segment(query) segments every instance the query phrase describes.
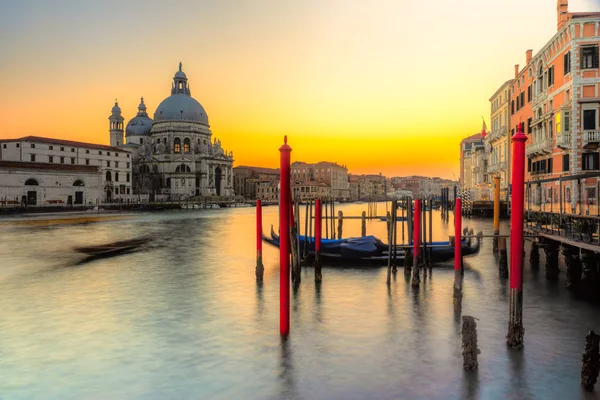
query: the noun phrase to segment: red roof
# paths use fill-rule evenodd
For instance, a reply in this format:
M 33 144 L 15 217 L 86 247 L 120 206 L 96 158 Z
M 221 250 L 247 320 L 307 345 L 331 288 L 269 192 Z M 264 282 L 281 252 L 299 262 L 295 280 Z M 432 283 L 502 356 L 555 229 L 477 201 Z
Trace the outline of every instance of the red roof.
M 109 150 L 123 152 L 131 152 L 128 150 L 126 150 L 116 147 L 98 144 L 81 142 L 66 140 L 34 136 L 27 136 L 22 138 L 10 139 L 6 139 L 0 140 L 0 142 L 16 142 L 20 141 L 41 143 L 61 145 L 67 146 L 78 147 L 85 147 L 94 149 L 105 150 Z
M 92 166 L 72 164 L 39 163 L 35 162 L 2 161 L 0 161 L 0 168 L 28 169 L 48 170 L 59 171 L 74 171 L 83 172 L 94 173 L 99 171 L 97 166 Z

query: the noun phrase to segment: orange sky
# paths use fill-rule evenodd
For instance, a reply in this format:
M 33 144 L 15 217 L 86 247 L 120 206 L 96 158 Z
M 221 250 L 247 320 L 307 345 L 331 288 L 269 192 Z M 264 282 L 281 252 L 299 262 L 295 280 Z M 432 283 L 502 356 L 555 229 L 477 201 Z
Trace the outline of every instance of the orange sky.
M 144 96 L 151 118 L 158 104 L 170 94 L 171 80 L 180 60 L 188 77 L 192 95 L 205 106 L 214 136 L 220 138 L 225 149 L 234 151 L 235 164 L 278 166 L 278 150 L 284 134 L 288 134 L 294 160 L 308 161 L 331 160 L 347 165 L 352 173 L 383 173 L 387 175 L 426 174 L 454 178 L 458 173 L 458 144 L 462 138 L 481 130 L 481 115 L 489 120 L 489 98 L 513 73 L 513 64 L 524 62 L 525 50 L 540 48 L 556 29 L 555 0 L 485 2 L 470 0 L 435 2 L 383 0 L 372 2 L 345 0 L 316 1 L 172 1 L 167 8 L 162 1 L 94 2 L 64 1 L 57 5 L 42 1 L 17 2 L 0 15 L 0 57 L 0 138 L 18 137 L 32 134 L 108 144 L 108 118 L 114 99 L 118 97 L 126 122 L 136 114 L 140 96 Z M 598 10 L 598 1 L 570 0 L 570 11 Z M 503 29 L 508 22 L 518 29 Z

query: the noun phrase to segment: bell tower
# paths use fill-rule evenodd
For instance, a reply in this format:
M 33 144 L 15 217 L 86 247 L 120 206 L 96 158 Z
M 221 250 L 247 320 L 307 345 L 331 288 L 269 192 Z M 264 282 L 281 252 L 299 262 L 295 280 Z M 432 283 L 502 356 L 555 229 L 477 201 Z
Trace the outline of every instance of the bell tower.
M 109 117 L 110 146 L 116 147 L 124 144 L 123 124 L 124 120 L 121 114 L 121 110 L 118 104 L 117 100 L 115 100 L 115 104 Z

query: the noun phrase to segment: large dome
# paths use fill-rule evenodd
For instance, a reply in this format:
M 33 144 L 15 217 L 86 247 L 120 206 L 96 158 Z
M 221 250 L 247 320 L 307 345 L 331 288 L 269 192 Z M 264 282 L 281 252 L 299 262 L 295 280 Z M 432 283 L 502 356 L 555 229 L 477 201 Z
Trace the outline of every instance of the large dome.
M 171 95 L 159 104 L 154 115 L 154 122 L 167 121 L 189 121 L 201 123 L 208 126 L 208 118 L 206 112 L 202 106 L 198 101 L 191 97 L 189 86 L 186 75 L 182 70 L 182 65 L 180 62 L 179 69 L 174 76 Z
M 181 120 L 198 122 L 203 124 L 208 125 L 208 118 L 204 109 L 200 103 L 189 95 L 181 93 L 176 93 L 163 100 L 157 108 L 154 117 L 154 122 L 174 120 Z
M 143 97 L 142 96 L 140 105 L 138 107 L 138 112 L 136 116 L 127 123 L 126 130 L 126 136 L 131 136 L 135 135 L 142 136 L 149 135 L 151 130 L 153 121 L 148 116 L 146 111 L 146 107 L 144 103 Z

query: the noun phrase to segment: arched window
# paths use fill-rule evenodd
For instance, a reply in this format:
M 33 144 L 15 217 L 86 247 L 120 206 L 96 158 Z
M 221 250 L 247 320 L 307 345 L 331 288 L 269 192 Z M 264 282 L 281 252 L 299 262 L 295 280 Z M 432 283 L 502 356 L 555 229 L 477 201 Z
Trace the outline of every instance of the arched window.
M 177 153 L 181 153 L 181 142 L 180 138 L 175 138 L 174 143 L 174 152 Z
M 190 151 L 190 140 L 189 138 L 185 138 L 184 141 L 184 151 L 185 153 L 189 153 Z
M 25 183 L 25 185 L 32 186 L 39 186 L 39 184 L 37 180 L 35 179 L 28 179 Z
M 76 186 L 81 187 L 85 186 L 83 181 L 81 180 L 76 180 L 73 184 L 73 186 Z
M 115 172 L 115 182 L 118 182 L 119 180 L 119 173 L 117 172 Z
M 176 172 L 191 172 L 191 168 L 188 166 L 184 164 L 177 165 Z
M 110 181 L 108 182 L 112 181 L 112 176 L 111 171 L 107 171 L 106 174 L 105 179 L 106 177 L 106 181 Z

